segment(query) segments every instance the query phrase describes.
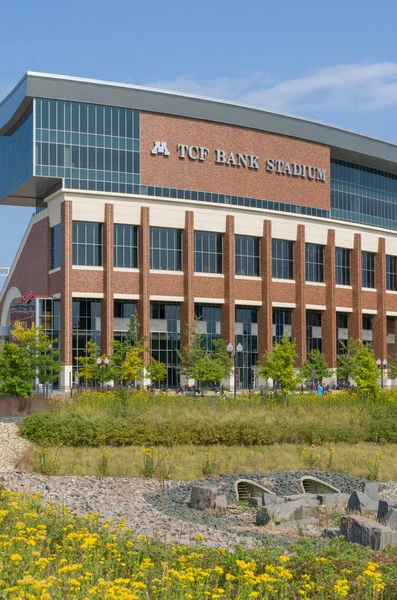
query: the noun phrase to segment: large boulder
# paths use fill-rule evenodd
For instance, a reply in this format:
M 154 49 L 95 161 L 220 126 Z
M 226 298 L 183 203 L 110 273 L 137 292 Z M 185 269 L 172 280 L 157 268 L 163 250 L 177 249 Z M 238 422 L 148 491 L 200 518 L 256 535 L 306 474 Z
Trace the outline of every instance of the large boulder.
M 382 550 L 385 546 L 389 544 L 394 546 L 397 545 L 397 532 L 386 526 L 361 517 L 348 516 L 341 518 L 340 529 L 340 535 L 343 535 L 347 541 L 370 547 L 374 550 Z
M 393 508 L 397 507 L 397 501 L 389 500 L 379 500 L 377 516 L 377 520 L 381 522 L 390 509 Z
M 211 509 L 215 508 L 216 504 L 217 493 L 217 489 L 213 487 L 209 487 L 193 486 L 191 492 L 190 507 L 194 509 L 202 511 L 207 509 Z
M 362 514 L 363 510 L 376 513 L 378 512 L 378 501 L 370 497 L 362 492 L 354 491 L 351 495 L 348 501 L 347 508 L 347 512 L 361 512 Z
M 302 499 L 289 502 L 285 502 L 284 504 L 279 504 L 268 507 L 270 513 L 276 524 L 279 524 L 286 521 L 298 520 L 309 517 L 316 517 L 318 514 L 318 509 L 317 505 L 314 505 L 308 501 Z

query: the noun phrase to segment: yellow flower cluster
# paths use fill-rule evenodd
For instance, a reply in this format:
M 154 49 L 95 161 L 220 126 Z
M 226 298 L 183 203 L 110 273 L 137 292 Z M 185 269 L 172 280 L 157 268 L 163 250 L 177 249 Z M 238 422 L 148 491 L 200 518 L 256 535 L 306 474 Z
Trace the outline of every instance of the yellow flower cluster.
M 294 563 L 294 554 L 275 554 L 275 550 L 251 552 L 241 549 L 232 554 L 225 549 L 209 550 L 200 545 L 204 537 L 197 536 L 195 545 L 191 547 L 161 544 L 160 537 L 135 536 L 122 522 L 116 525 L 111 521 L 101 522 L 100 515 L 91 513 L 82 519 L 70 511 L 53 504 L 44 506 L 38 495 L 24 495 L 0 490 L 0 599 L 5 600 L 154 600 L 286 600 L 291 598 L 314 599 L 356 598 L 381 599 L 385 586 L 378 565 L 370 561 L 356 578 L 348 569 L 332 570 L 330 563 L 325 557 L 316 557 L 302 574 L 302 564 Z M 360 595 L 353 595 L 352 590 L 359 590 Z

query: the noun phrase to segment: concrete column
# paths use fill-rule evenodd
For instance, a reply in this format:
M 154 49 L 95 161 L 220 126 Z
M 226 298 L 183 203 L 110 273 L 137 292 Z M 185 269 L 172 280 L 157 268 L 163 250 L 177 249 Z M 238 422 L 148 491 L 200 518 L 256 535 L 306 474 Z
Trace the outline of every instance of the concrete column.
M 72 352 L 72 288 L 71 284 L 72 268 L 72 203 L 69 201 L 64 201 L 61 205 L 61 265 L 63 276 L 61 298 L 61 353 L 60 358 L 64 365 L 62 370 L 60 383 L 63 388 L 69 388 L 72 381 L 72 371 L 73 367 Z
M 322 315 L 322 349 L 326 359 L 329 368 L 334 368 L 336 365 L 336 300 L 335 296 L 336 274 L 335 239 L 335 230 L 328 229 L 327 244 L 324 250 L 324 277 L 326 285 L 326 310 Z
M 354 246 L 351 255 L 351 276 L 353 311 L 348 318 L 348 336 L 357 339 L 362 339 L 362 268 L 362 257 L 361 234 L 354 234 Z
M 377 298 L 377 314 L 373 316 L 373 348 L 376 359 L 382 359 L 387 358 L 387 329 L 386 306 L 386 261 L 385 238 L 379 238 L 378 247 L 378 252 L 375 258 L 375 267 Z
M 272 255 L 272 225 L 270 220 L 265 220 L 263 224 L 263 235 L 260 247 L 260 270 L 262 281 L 262 305 L 258 310 L 258 359 L 261 359 L 266 351 L 270 351 L 272 347 Z
M 105 215 L 103 245 L 103 253 L 104 279 L 103 283 L 104 293 L 104 298 L 102 304 L 101 329 L 101 352 L 107 355 L 111 354 L 113 350 L 110 344 L 113 340 L 114 334 L 114 310 L 113 287 L 114 257 L 114 205 L 106 203 L 105 206 Z
M 296 341 L 296 348 L 298 356 L 298 365 L 302 364 L 306 358 L 306 309 L 305 290 L 306 286 L 305 243 L 305 226 L 300 223 L 297 227 L 297 239 L 294 248 L 294 268 L 295 290 L 295 296 L 296 308 L 292 311 L 291 322 L 292 339 Z
M 235 250 L 234 227 L 234 216 L 226 215 L 226 229 L 224 237 L 223 250 L 224 266 L 225 302 L 221 310 L 221 332 L 222 336 L 227 343 L 231 342 L 235 346 L 235 304 L 234 291 L 235 269 Z
M 184 278 L 184 301 L 181 305 L 181 348 L 187 344 L 189 340 L 189 333 L 194 327 L 194 211 L 186 211 L 185 216 L 185 228 L 183 234 L 183 249 L 182 253 Z
M 138 319 L 140 324 L 140 335 L 150 341 L 150 300 L 149 281 L 150 259 L 150 212 L 148 207 L 141 207 L 141 216 L 139 232 L 139 291 L 140 297 L 137 306 Z

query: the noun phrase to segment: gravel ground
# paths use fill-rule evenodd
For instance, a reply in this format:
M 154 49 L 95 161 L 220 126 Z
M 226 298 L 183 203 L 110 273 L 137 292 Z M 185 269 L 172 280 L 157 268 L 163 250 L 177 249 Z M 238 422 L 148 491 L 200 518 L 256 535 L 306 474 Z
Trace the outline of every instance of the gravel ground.
M 287 545 L 296 539 L 254 526 L 255 510 L 239 506 L 230 507 L 223 515 L 210 514 L 190 509 L 187 503 L 193 485 L 216 485 L 219 494 L 226 494 L 230 506 L 235 503 L 234 482 L 241 478 L 256 480 L 279 495 L 283 496 L 300 492 L 300 478 L 304 475 L 311 475 L 327 481 L 346 493 L 362 489 L 364 479 L 337 473 L 317 471 L 287 471 L 247 474 L 234 474 L 210 477 L 192 482 L 168 481 L 162 490 L 157 480 L 132 478 L 66 477 L 53 477 L 14 470 L 16 464 L 30 444 L 18 436 L 16 419 L 0 419 L 0 482 L 13 491 L 41 492 L 45 502 L 56 501 L 81 514 L 91 511 L 117 522 L 123 517 L 136 533 L 149 536 L 157 535 L 160 539 L 170 542 L 191 543 L 197 534 L 204 535 L 206 545 L 234 548 L 237 543 L 244 543 L 250 546 L 268 540 Z M 381 498 L 397 499 L 397 482 L 380 483 Z
M 0 423 L 0 471 L 11 471 L 15 466 L 15 465 L 22 456 L 29 446 L 29 443 L 18 436 L 18 425 L 14 422 L 3 422 Z

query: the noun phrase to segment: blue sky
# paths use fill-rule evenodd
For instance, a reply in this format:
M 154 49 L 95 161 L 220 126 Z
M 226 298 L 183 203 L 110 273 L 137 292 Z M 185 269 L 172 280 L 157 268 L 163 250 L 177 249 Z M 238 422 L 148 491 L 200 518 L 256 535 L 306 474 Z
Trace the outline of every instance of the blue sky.
M 327 122 L 397 143 L 397 46 L 395 42 L 395 24 L 397 17 L 397 3 L 392 0 L 360 0 L 324 2 L 306 0 L 277 2 L 265 0 L 245 2 L 217 0 L 194 2 L 170 0 L 139 2 L 135 0 L 70 0 L 66 3 L 43 0 L 14 2 L 3 0 L 1 4 L 0 69 L 0 98 L 4 97 L 28 70 L 154 86 L 238 101 Z M 10 266 L 32 212 L 30 208 L 14 208 L 0 206 L 0 266 Z

